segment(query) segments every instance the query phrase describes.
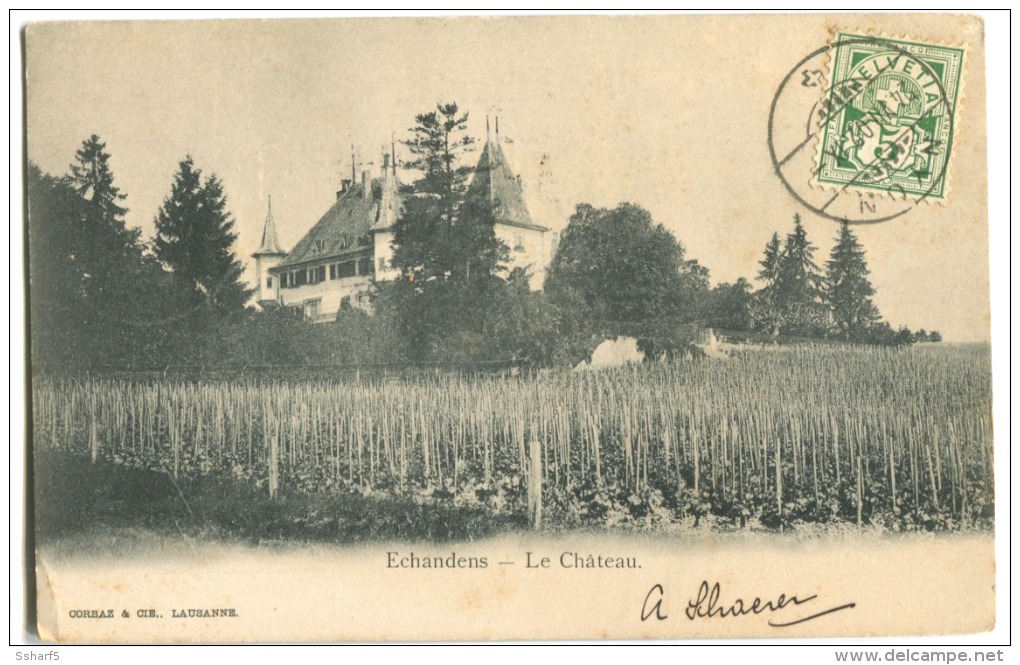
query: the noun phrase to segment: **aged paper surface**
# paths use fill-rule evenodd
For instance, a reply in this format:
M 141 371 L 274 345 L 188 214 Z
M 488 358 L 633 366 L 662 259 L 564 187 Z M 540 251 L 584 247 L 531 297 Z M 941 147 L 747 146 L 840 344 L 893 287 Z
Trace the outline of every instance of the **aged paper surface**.
M 101 135 L 125 201 L 126 223 L 150 239 L 179 161 L 186 155 L 221 178 L 235 222 L 236 251 L 260 300 L 300 308 L 307 319 L 331 319 L 359 294 L 297 296 L 313 286 L 365 275 L 363 264 L 323 264 L 321 279 L 308 258 L 335 240 L 346 252 L 359 238 L 316 238 L 312 226 L 342 196 L 384 201 L 415 115 L 455 99 L 483 148 L 467 154 L 471 166 L 509 157 L 503 203 L 513 197 L 505 241 L 543 275 L 578 204 L 610 209 L 626 201 L 648 210 L 708 272 L 711 287 L 751 279 L 746 336 L 697 320 L 699 339 L 684 359 L 587 372 L 548 368 L 476 378 L 413 379 L 389 374 L 307 378 L 288 370 L 212 375 L 207 367 L 139 376 L 129 367 L 52 368 L 53 358 L 33 356 L 37 617 L 40 637 L 58 642 L 231 642 L 855 636 L 982 632 L 995 625 L 984 49 L 982 21 L 963 15 L 844 15 L 43 23 L 26 29 L 27 156 L 44 173 L 63 176 L 85 138 Z M 761 260 L 772 233 L 786 239 L 796 214 L 813 244 L 821 273 L 845 219 L 865 250 L 875 305 L 892 329 L 908 325 L 914 344 L 845 343 L 838 332 L 789 334 L 796 308 L 773 320 Z M 268 517 L 299 510 L 291 531 L 252 525 L 251 495 Z M 592 366 L 637 352 L 622 338 L 596 351 Z M 143 513 L 130 507 L 166 490 L 168 513 Z M 369 263 L 380 282 L 391 265 L 387 243 Z M 75 523 L 58 515 L 61 497 L 81 503 Z M 142 335 L 188 335 L 168 319 Z M 466 514 L 486 526 L 442 531 Z M 375 527 L 405 509 L 406 529 Z M 46 237 L 29 210 L 29 242 Z M 267 271 L 257 257 L 288 252 Z

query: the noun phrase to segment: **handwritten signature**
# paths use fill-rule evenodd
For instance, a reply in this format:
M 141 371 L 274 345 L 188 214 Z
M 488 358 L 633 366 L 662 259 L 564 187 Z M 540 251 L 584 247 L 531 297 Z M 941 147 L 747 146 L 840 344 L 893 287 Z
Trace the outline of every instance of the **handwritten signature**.
M 718 582 L 710 585 L 708 581 L 702 581 L 695 597 L 688 601 L 684 613 L 688 620 L 693 621 L 700 619 L 721 619 L 778 612 L 787 608 L 808 604 L 817 600 L 817 594 L 801 598 L 795 595 L 788 595 L 784 593 L 773 599 L 755 598 L 749 602 L 740 598 L 725 602 L 720 602 L 721 588 Z M 641 612 L 641 621 L 652 619 L 663 621 L 669 618 L 664 609 L 665 590 L 662 584 L 655 584 L 646 595 Z M 790 620 L 769 619 L 768 625 L 777 628 L 783 628 L 805 623 L 836 612 L 854 608 L 856 603 L 847 603 Z

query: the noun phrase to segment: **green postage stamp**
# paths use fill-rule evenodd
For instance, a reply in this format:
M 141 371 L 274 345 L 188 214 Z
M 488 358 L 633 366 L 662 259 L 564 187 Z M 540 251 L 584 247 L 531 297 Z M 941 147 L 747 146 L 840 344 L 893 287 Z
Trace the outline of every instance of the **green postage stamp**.
M 830 62 L 827 93 L 821 104 L 821 144 L 817 152 L 816 184 L 828 188 L 865 193 L 880 193 L 906 199 L 944 202 L 948 192 L 948 171 L 960 92 L 964 52 L 962 48 L 841 32 L 836 34 Z

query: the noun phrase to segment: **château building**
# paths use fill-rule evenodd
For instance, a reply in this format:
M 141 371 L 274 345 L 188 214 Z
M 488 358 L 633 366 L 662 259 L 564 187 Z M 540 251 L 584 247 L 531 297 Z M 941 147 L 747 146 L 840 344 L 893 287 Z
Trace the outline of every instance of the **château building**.
M 403 200 L 397 176 L 395 153 L 391 148 L 391 154 L 384 156 L 380 175 L 374 178 L 365 170 L 357 182 L 352 158 L 352 178 L 343 180 L 332 206 L 288 253 L 280 245 L 270 201 L 260 246 L 253 254 L 258 282 L 257 299 L 262 306 L 273 304 L 301 309 L 307 319 L 318 322 L 333 320 L 341 309 L 349 307 L 370 308 L 369 293 L 374 282 L 397 279 L 401 274 L 392 265 L 393 228 L 401 213 Z M 496 138 L 487 140 L 469 186 L 469 193 L 485 195 L 493 203 L 496 236 L 510 249 L 510 268 L 527 268 L 531 277 L 531 289 L 540 289 L 554 249 L 548 228 L 533 221 L 525 203 L 520 178 L 514 174 L 500 145 L 497 122 Z

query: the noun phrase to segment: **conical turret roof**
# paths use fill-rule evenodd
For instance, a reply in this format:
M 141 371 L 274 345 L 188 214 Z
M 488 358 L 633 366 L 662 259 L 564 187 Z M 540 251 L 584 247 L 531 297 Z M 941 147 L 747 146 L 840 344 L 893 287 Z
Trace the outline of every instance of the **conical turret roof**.
M 263 256 L 280 255 L 280 256 L 287 254 L 280 246 L 275 226 L 271 205 L 271 196 L 260 247 L 253 254 L 254 257 Z
M 469 194 L 487 198 L 493 204 L 496 221 L 504 224 L 539 230 L 547 230 L 546 228 L 533 222 L 525 204 L 522 188 L 497 140 L 488 139 L 484 147 L 469 188 Z

